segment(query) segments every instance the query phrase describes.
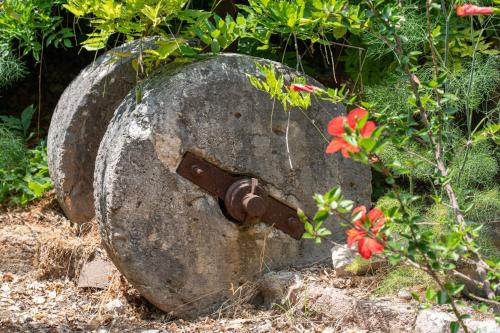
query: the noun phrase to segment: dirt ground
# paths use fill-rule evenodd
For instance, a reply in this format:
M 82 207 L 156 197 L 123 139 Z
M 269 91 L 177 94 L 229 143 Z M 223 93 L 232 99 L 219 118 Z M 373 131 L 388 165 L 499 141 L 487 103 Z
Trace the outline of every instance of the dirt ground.
M 0 212 L 0 332 L 143 332 L 147 333 L 166 332 L 367 332 L 345 322 L 339 326 L 339 318 L 332 318 L 313 311 L 304 311 L 293 306 L 275 306 L 270 309 L 257 302 L 257 289 L 252 286 L 235 296 L 234 300 L 212 315 L 192 321 L 173 318 L 157 309 L 140 296 L 119 272 L 109 275 L 109 285 L 106 289 L 78 288 L 77 282 L 82 264 L 95 256 L 106 257 L 100 245 L 97 227 L 93 224 L 78 228 L 71 225 L 61 211 L 52 193 L 39 202 L 26 208 L 4 209 Z M 372 275 L 337 278 L 331 268 L 318 266 L 302 269 L 299 273 L 304 280 L 329 288 L 348 289 L 349 295 L 364 298 L 375 288 L 383 272 Z M 14 265 L 11 270 L 4 269 L 9 261 Z
M 33 265 L 20 269 L 26 273 L 17 274 L 6 271 L 0 271 L 0 332 L 86 332 L 90 331 L 107 332 L 241 332 L 246 331 L 259 332 L 282 331 L 322 331 L 328 325 L 328 321 L 318 322 L 311 318 L 287 315 L 287 309 L 266 309 L 244 301 L 226 305 L 224 311 L 193 321 L 186 321 L 170 317 L 150 304 L 136 292 L 118 272 L 110 277 L 110 286 L 105 290 L 86 288 L 78 288 L 76 282 L 81 264 L 97 253 L 105 255 L 99 244 L 97 228 L 93 225 L 84 226 L 83 229 L 72 226 L 62 213 L 52 193 L 37 203 L 26 208 L 4 209 L 0 212 L 0 230 L 8 228 L 27 230 L 37 235 L 37 247 Z M 329 273 L 325 270 L 326 274 L 317 274 L 322 268 L 309 268 L 311 278 L 327 277 Z M 7 249 L 0 246 L 0 253 L 6 254 Z M 31 256 L 30 252 L 19 256 Z

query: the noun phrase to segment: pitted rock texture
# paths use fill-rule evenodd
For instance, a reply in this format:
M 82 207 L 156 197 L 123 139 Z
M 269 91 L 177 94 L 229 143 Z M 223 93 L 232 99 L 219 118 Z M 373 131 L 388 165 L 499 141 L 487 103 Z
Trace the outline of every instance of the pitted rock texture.
M 48 136 L 48 157 L 50 174 L 54 184 L 58 200 L 66 215 L 72 222 L 81 223 L 89 221 L 95 214 L 93 202 L 93 176 L 95 160 L 100 142 L 116 108 L 121 102 L 124 97 L 136 85 L 136 73 L 131 64 L 138 54 L 141 47 L 153 47 L 154 43 L 150 40 L 143 41 L 137 40 L 106 52 L 80 73 L 65 90 L 57 105 L 52 118 Z M 119 57 L 112 52 L 129 53 L 131 56 Z
M 277 229 L 261 224 L 245 229 L 229 221 L 224 215 L 217 199 L 175 172 L 185 152 L 191 152 L 230 172 L 258 177 L 270 194 L 311 214 L 316 210 L 312 197 L 314 192 L 323 193 L 336 185 L 341 185 L 346 197 L 363 204 L 369 204 L 371 191 L 371 176 L 369 168 L 337 155 L 326 156 L 324 152 L 327 142 L 326 125 L 331 118 L 344 110 L 341 105 L 319 104 L 316 100 L 308 111 L 290 110 L 290 117 L 276 104 L 272 113 L 273 103 L 269 96 L 251 86 L 246 74 L 260 75 L 255 61 L 266 65 L 273 62 L 242 55 L 227 54 L 175 68 L 165 68 L 144 82 L 142 101 L 137 104 L 131 92 L 117 110 L 101 143 L 96 163 L 94 182 L 96 213 L 105 247 L 116 266 L 145 297 L 161 309 L 181 317 L 192 317 L 213 312 L 247 281 L 253 281 L 266 270 L 329 260 L 331 254 L 329 241 L 318 247 L 310 241 L 297 241 Z M 283 73 L 288 81 L 298 73 L 277 63 L 273 63 L 276 69 Z M 344 234 L 340 227 L 332 223 L 333 239 L 344 240 Z M 294 169 L 289 166 L 285 134 L 288 125 L 288 145 Z M 320 85 L 310 78 L 309 83 Z
M 29 227 L 20 225 L 6 225 L 2 226 L 0 223 L 0 272 L 9 272 L 17 274 L 26 273 L 34 269 L 37 265 L 37 258 L 39 246 L 38 236 L 37 233 L 30 229 Z

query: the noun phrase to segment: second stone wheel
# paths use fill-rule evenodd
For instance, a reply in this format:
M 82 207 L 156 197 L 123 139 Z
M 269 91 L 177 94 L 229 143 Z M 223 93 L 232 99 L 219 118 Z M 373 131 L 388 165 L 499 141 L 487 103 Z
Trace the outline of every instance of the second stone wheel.
M 315 103 L 308 111 L 291 110 L 290 117 L 276 104 L 273 112 L 273 104 L 268 95 L 257 90 L 250 83 L 246 74 L 259 75 L 256 61 L 268 66 L 272 62 L 246 56 L 226 54 L 173 69 L 166 68 L 144 82 L 143 101 L 136 103 L 134 94 L 129 95 L 118 108 L 101 143 L 96 163 L 94 188 L 96 213 L 104 243 L 110 257 L 119 269 L 144 297 L 163 310 L 179 317 L 192 317 L 213 312 L 225 301 L 231 298 L 235 289 L 248 281 L 253 281 L 265 271 L 312 263 L 329 258 L 331 245 L 327 242 L 317 246 L 306 240 L 297 240 L 278 229 L 261 223 L 243 227 L 232 221 L 220 199 L 177 173 L 180 164 L 186 156 L 196 156 L 233 175 L 258 179 L 259 190 L 294 207 L 300 207 L 310 214 L 314 212 L 313 193 L 326 191 L 334 185 L 341 185 L 346 197 L 364 204 L 369 202 L 371 193 L 369 169 L 350 160 L 323 154 L 327 143 L 317 129 L 325 135 L 327 122 L 342 110 L 342 106 L 322 105 Z M 289 80 L 296 74 L 294 70 L 272 63 Z M 345 239 L 343 231 L 331 225 L 333 239 Z M 251 196 L 245 203 L 262 209 L 261 203 Z M 257 186 L 250 181 L 240 186 L 249 188 Z M 287 125 L 290 155 L 286 147 Z M 293 168 L 288 165 L 290 156 Z M 311 79 L 310 83 L 319 85 Z

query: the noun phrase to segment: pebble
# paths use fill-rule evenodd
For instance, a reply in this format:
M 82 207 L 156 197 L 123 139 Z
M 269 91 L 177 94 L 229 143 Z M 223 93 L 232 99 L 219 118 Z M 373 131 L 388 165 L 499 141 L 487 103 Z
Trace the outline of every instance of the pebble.
M 397 295 L 398 297 L 399 298 L 405 300 L 411 300 L 413 298 L 411 293 L 406 289 L 400 289 Z
M 116 298 L 106 304 L 105 309 L 109 312 L 119 311 L 123 309 L 124 308 L 124 304 L 122 303 L 120 299 Z
M 33 302 L 36 304 L 41 304 L 45 303 L 46 299 L 44 297 L 40 296 L 34 296 L 33 298 Z

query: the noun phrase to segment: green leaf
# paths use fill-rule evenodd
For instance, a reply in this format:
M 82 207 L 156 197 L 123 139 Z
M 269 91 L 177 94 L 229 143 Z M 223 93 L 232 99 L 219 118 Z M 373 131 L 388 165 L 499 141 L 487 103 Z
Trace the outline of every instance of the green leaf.
M 363 211 L 358 211 L 352 215 L 351 220 L 352 222 L 353 220 L 353 222 L 361 219 L 363 215 Z
M 450 298 L 447 292 L 443 290 L 439 290 L 437 293 L 437 301 L 440 305 L 449 303 Z
M 211 51 L 216 54 L 220 52 L 220 45 L 217 39 L 213 39 L 211 43 Z
M 426 289 L 425 296 L 428 301 L 432 301 L 436 299 L 437 294 L 436 291 L 434 291 L 432 287 L 429 287 Z
M 458 294 L 464 289 L 465 285 L 463 284 L 457 284 L 450 282 L 449 282 L 444 285 L 444 286 L 447 292 L 451 295 L 456 295 Z
M 24 135 L 26 137 L 28 133 L 29 128 L 31 123 L 32 117 L 36 109 L 35 109 L 33 105 L 30 105 L 24 109 L 21 115 L 21 122 Z
M 236 23 L 241 26 L 244 26 L 246 23 L 246 21 L 244 17 L 240 15 L 236 18 Z
M 460 327 L 459 323 L 457 322 L 459 321 L 452 321 L 454 322 L 450 322 L 450 329 L 451 333 L 457 333 Z
M 325 228 L 320 228 L 317 232 L 318 235 L 322 237 L 324 237 L 328 236 L 332 234 L 331 231 Z
M 85 15 L 85 11 L 84 10 L 73 5 L 68 4 L 64 4 L 63 7 L 67 10 L 73 14 L 78 17 Z
M 64 39 L 63 42 L 64 46 L 68 48 L 71 48 L 73 46 L 71 40 L 69 39 Z
M 212 38 L 217 38 L 221 35 L 221 31 L 217 29 L 213 30 L 210 34 Z
M 44 192 L 44 187 L 38 183 L 33 181 L 29 181 L 28 184 L 29 189 L 31 189 L 36 197 L 41 197 Z
M 337 26 L 333 27 L 333 34 L 336 39 L 340 39 L 345 36 L 347 32 L 347 28 L 346 28 L 343 26 Z
M 310 225 L 312 224 L 306 221 L 304 224 L 304 227 L 307 233 L 312 234 L 310 235 L 314 234 L 314 230 L 312 225 Z
M 318 210 L 313 219 L 313 220 L 318 222 L 320 221 L 324 221 L 329 215 L 329 214 L 328 210 L 324 209 L 320 209 L 322 210 Z
M 338 212 L 341 213 L 346 213 L 350 212 L 353 208 L 354 204 L 354 202 L 350 200 L 344 200 L 339 203 L 339 207 L 337 209 Z

